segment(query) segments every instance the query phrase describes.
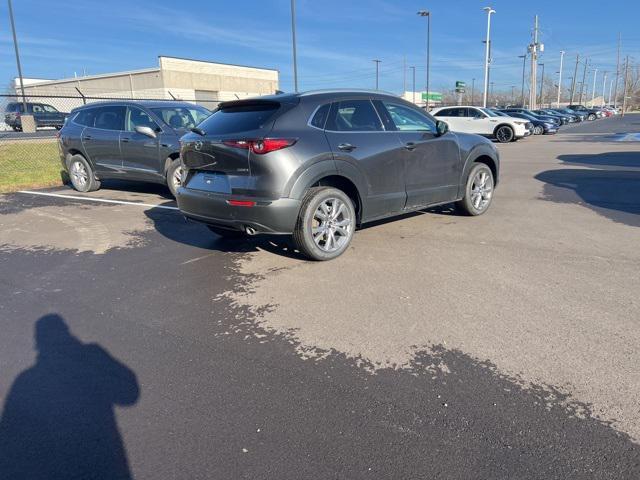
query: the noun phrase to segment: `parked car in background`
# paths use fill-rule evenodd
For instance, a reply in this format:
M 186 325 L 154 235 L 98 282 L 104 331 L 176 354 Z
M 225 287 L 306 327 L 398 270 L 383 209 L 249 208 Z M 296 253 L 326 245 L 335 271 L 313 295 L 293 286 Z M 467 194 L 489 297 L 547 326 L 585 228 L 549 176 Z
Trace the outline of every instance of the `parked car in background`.
M 561 112 L 565 112 L 569 114 L 575 115 L 578 119 L 578 122 L 586 121 L 587 119 L 587 114 L 583 112 L 578 112 L 574 110 L 564 107 L 566 108 L 561 108 L 555 109 Z
M 568 111 L 560 109 L 561 108 L 558 108 L 554 109 L 547 109 L 551 112 L 555 112 L 559 114 L 564 115 L 569 118 L 569 123 L 576 123 L 581 121 L 580 116 L 574 113 L 569 113 Z
M 437 120 L 422 109 L 396 96 L 375 91 L 331 90 L 270 96 L 226 102 L 196 129 L 182 138 L 181 157 L 185 168 L 183 185 L 177 191 L 178 207 L 187 218 L 206 224 L 213 232 L 225 236 L 262 233 L 291 234 L 298 251 L 313 260 L 328 260 L 341 255 L 349 246 L 358 225 L 439 204 L 454 202 L 468 215 L 479 215 L 487 211 L 491 203 L 499 172 L 499 154 L 491 142 L 479 136 L 450 132 L 446 123 Z
M 525 137 L 527 133 L 526 121 L 518 118 L 500 116 L 488 109 L 479 107 L 467 106 L 456 106 L 452 107 L 442 107 L 434 109 L 432 113 L 435 117 L 446 122 L 452 131 L 466 133 L 472 133 L 493 138 L 502 143 L 507 143 Z
M 582 105 L 570 105 L 566 107 L 577 112 L 584 114 L 589 121 L 593 121 L 603 115 L 596 110 L 588 108 Z
M 53 127 L 59 130 L 63 126 L 68 113 L 60 112 L 54 107 L 48 104 L 42 103 L 26 102 L 27 114 L 33 116 L 36 128 L 43 127 Z M 15 131 L 22 131 L 22 125 L 21 116 L 25 114 L 23 102 L 9 102 L 5 109 L 5 123 Z
M 543 116 L 548 116 L 559 119 L 561 121 L 561 125 L 565 125 L 569 123 L 570 119 L 568 115 L 558 113 L 553 111 L 549 109 L 537 109 L 531 111 L 534 113 Z
M 508 114 L 519 112 L 520 113 L 524 113 L 531 117 L 544 122 L 553 123 L 559 127 L 562 123 L 559 118 L 546 115 L 542 115 L 535 113 L 529 109 L 509 107 L 501 110 Z
M 521 112 L 511 112 L 507 114 L 513 117 L 524 119 L 529 122 L 533 125 L 533 135 L 552 134 L 556 134 L 559 128 L 555 122 L 550 122 L 538 119 L 531 115 L 527 113 Z
M 525 136 L 530 136 L 535 134 L 535 129 L 533 123 L 529 122 L 525 123 L 525 127 L 527 130 Z M 496 108 L 490 108 L 491 111 L 497 115 L 501 117 L 509 117 L 511 116 L 501 111 Z
M 120 179 L 144 181 L 166 184 L 174 195 L 181 182 L 182 172 L 179 156 L 180 149 L 179 138 L 212 114 L 209 110 L 197 105 L 185 102 L 167 101 L 111 101 L 89 104 L 72 110 L 66 123 L 60 132 L 59 139 L 63 167 L 68 172 L 73 188 L 82 192 L 97 190 L 104 179 Z

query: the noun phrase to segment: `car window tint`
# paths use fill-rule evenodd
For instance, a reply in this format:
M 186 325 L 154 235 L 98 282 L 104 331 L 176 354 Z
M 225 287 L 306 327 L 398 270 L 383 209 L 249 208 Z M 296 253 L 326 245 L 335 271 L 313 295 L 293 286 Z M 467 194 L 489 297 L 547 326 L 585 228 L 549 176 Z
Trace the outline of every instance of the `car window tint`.
M 381 122 L 370 100 L 348 100 L 346 101 L 337 102 L 332 110 L 327 123 L 326 129 L 336 131 L 383 131 Z
M 199 127 L 207 133 L 215 135 L 222 134 L 238 133 L 257 130 L 261 129 L 274 115 L 280 107 L 280 104 L 276 102 L 261 102 L 257 103 L 236 104 L 217 110 L 201 123 Z
M 135 131 L 135 127 L 148 127 L 155 131 L 158 127 L 155 121 L 145 112 L 139 108 L 135 107 L 128 107 L 126 121 L 125 126 L 125 130 L 130 131 Z
M 324 129 L 325 125 L 329 112 L 330 108 L 330 104 L 326 104 L 317 109 L 310 123 L 313 126 L 317 128 Z
M 51 105 L 43 104 L 42 106 L 44 110 L 45 111 L 51 113 L 58 113 L 58 110 L 52 106 Z
M 34 113 L 43 113 L 44 111 L 44 109 L 42 105 L 38 104 L 34 104 L 32 107 L 33 114 Z
M 74 123 L 85 126 L 93 127 L 95 118 L 96 110 L 95 108 L 88 108 L 79 111 L 73 119 Z
M 151 111 L 161 118 L 167 125 L 177 130 L 186 130 L 198 126 L 202 121 L 210 116 L 211 112 L 203 107 L 195 106 L 189 107 L 172 106 L 152 108 Z
M 126 108 L 123 106 L 105 106 L 97 109 L 94 127 L 109 130 L 123 130 L 125 113 Z
M 409 107 L 387 102 L 383 102 L 397 130 L 402 131 L 422 131 L 435 132 L 436 128 L 435 125 L 431 119 L 425 115 Z
M 437 117 L 446 117 L 451 116 L 451 109 L 444 109 L 439 111 L 434 114 Z

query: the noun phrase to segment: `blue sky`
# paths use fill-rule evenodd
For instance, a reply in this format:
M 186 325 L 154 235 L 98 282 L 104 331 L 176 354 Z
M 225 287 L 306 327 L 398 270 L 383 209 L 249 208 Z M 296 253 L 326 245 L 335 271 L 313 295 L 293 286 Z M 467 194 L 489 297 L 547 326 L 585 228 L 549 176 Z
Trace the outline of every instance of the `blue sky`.
M 297 0 L 297 19 L 299 82 L 301 90 L 335 87 L 374 88 L 375 79 L 374 58 L 380 59 L 380 89 L 401 92 L 403 84 L 403 56 L 408 65 L 416 65 L 418 86 L 424 85 L 426 20 L 415 15 L 418 9 L 427 9 L 432 12 L 431 61 L 431 89 L 451 88 L 456 79 L 481 85 L 486 21 L 482 7 L 491 4 L 497 12 L 492 19 L 493 79 L 496 91 L 520 85 L 522 64 L 518 57 L 530 41 L 534 14 L 540 15 L 541 34 L 546 50 L 540 61 L 546 64 L 546 74 L 553 74 L 559 70 L 559 50 L 566 50 L 564 79 L 571 77 L 576 54 L 590 57 L 592 64 L 601 70 L 615 71 L 617 33 L 622 33 L 623 54 L 630 54 L 640 61 L 640 2 L 631 0 L 531 1 L 499 0 L 495 1 L 359 0 Z M 84 0 L 13 0 L 25 77 L 62 78 L 85 72 L 93 74 L 157 66 L 158 54 L 274 68 L 280 70 L 281 90 L 292 90 L 291 45 L 289 0 L 208 0 L 136 2 L 121 0 L 98 1 Z M 0 2 L 0 90 L 16 73 L 6 2 Z M 407 86 L 411 87 L 411 75 L 407 72 Z

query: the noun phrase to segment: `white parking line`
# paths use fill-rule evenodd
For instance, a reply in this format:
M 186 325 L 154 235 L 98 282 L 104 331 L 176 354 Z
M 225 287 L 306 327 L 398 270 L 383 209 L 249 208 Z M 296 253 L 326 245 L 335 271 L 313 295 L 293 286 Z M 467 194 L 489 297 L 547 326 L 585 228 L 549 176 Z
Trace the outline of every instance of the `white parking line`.
M 177 207 L 144 203 L 131 202 L 127 201 L 116 200 L 79 196 L 61 194 L 24 190 L 26 191 L 18 191 L 18 193 L 53 197 L 78 200 L 85 200 L 105 203 L 129 205 L 164 209 L 171 210 L 179 210 Z

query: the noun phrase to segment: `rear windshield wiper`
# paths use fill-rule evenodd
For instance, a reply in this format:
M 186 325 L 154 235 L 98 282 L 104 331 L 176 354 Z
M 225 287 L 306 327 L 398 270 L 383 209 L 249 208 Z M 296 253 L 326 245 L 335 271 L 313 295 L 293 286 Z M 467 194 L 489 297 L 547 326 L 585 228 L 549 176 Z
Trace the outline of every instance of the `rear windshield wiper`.
M 190 129 L 190 131 L 197 134 L 201 136 L 205 136 L 206 134 L 207 133 L 203 130 L 197 127 L 194 127 Z

